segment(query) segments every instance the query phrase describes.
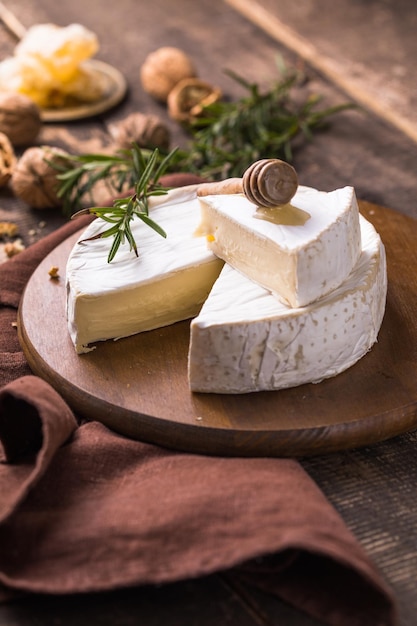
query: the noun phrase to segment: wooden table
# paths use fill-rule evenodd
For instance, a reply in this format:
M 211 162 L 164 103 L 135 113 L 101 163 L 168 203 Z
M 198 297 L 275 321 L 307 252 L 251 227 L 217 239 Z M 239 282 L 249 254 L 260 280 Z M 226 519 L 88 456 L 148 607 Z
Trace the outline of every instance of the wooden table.
M 120 0 L 115 10 L 104 9 L 101 1 L 58 3 L 48 0 L 15 0 L 7 3 L 24 25 L 47 22 L 63 25 L 79 21 L 97 34 L 101 43 L 98 58 L 120 69 L 128 80 L 129 92 L 124 102 L 112 111 L 93 119 L 44 126 L 38 142 L 93 151 L 108 135 L 108 124 L 134 111 L 153 112 L 166 118 L 166 110 L 142 91 L 139 80 L 139 69 L 146 54 L 162 45 L 176 45 L 188 52 L 195 60 L 200 76 L 219 86 L 232 98 L 241 95 L 241 88 L 224 73 L 225 68 L 232 69 L 249 80 L 266 83 L 276 78 L 275 56 L 279 53 L 291 63 L 299 61 L 295 55 L 236 11 L 227 1 L 156 0 L 151 3 Z M 330 499 L 395 590 L 400 605 L 401 626 L 414 626 L 417 612 L 417 541 L 416 537 L 417 501 L 414 494 L 417 475 L 416 436 L 414 432 L 371 447 L 301 460 L 303 465 Z M 149 626 L 184 624 L 203 626 L 217 624 L 252 626 L 263 624 L 285 624 L 289 626 L 318 626 L 316 622 L 274 599 L 243 587 L 234 588 L 226 576 L 219 574 L 195 581 L 188 581 L 161 588 L 144 588 L 76 598 L 33 598 L 0 607 L 0 624 L 14 626 L 89 623 L 95 625 L 145 623 Z M 296 151 L 294 161 L 301 183 L 329 190 L 345 184 L 355 185 L 358 198 L 383 205 L 417 218 L 415 167 L 417 160 L 417 145 L 392 125 L 365 111 L 355 110 L 336 116 L 328 129 Z M 24 242 L 27 246 L 66 221 L 59 213 L 33 211 L 2 189 L 0 196 L 0 220 L 17 222 Z M 347 97 L 326 78 L 311 71 L 312 81 L 328 104 L 345 101 Z M 17 40 L 0 24 L 0 50 L 3 56 L 12 52 Z M 174 142 L 184 142 L 184 135 L 177 125 L 169 121 Z M 408 16 L 404 12 L 404 28 Z

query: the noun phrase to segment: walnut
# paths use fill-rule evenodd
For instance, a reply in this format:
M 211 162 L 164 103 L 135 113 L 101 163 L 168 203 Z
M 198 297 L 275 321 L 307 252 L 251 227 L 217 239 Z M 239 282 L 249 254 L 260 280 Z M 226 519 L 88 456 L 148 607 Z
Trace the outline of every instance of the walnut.
M 0 132 L 0 187 L 6 186 L 8 183 L 11 177 L 16 165 L 16 157 L 12 146 L 8 137 L 4 133 Z
M 174 86 L 180 81 L 185 78 L 195 77 L 197 74 L 193 63 L 186 53 L 179 49 L 174 47 L 162 47 L 149 54 L 142 65 L 140 72 L 140 76 L 143 89 L 154 98 L 163 102 L 167 101 L 168 95 Z
M 214 87 L 209 83 L 197 78 L 186 78 L 175 85 L 168 96 L 168 112 L 171 117 L 177 121 L 182 122 L 190 122 L 202 114 L 204 107 L 217 101 L 221 98 L 222 94 L 219 88 Z
M 149 115 L 136 112 L 129 115 L 122 120 L 109 125 L 109 131 L 119 148 L 129 149 L 134 141 L 142 148 L 155 148 L 168 149 L 170 144 L 170 131 L 161 121 L 156 115 Z
M 57 178 L 58 171 L 49 163 L 54 161 L 58 163 L 68 155 L 64 151 L 48 146 L 41 147 L 32 147 L 27 149 L 20 158 L 14 170 L 10 183 L 14 194 L 33 208 L 40 209 L 56 208 L 61 206 L 62 202 L 57 194 L 59 187 L 59 182 Z
M 9 139 L 14 146 L 23 146 L 32 144 L 36 139 L 40 131 L 42 125 L 40 111 L 37 105 L 25 95 L 16 93 L 4 93 L 0 95 L 0 131 L 7 135 Z

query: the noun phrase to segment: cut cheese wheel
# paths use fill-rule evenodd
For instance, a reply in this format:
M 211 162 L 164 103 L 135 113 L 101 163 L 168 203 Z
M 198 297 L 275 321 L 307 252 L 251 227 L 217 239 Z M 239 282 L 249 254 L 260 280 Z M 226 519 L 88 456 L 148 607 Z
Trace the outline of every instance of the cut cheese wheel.
M 192 321 L 189 357 L 189 378 L 191 390 L 195 392 L 218 393 L 244 393 L 265 390 L 277 390 L 312 382 L 317 383 L 324 379 L 334 376 L 356 363 L 375 343 L 384 315 L 387 285 L 385 250 L 378 234 L 370 223 L 360 216 L 362 250 L 358 262 L 346 280 L 330 294 L 305 307 L 292 308 L 280 302 L 270 293 L 230 266 L 225 265 L 199 315 Z
M 111 237 L 75 244 L 67 264 L 67 316 L 69 331 L 77 353 L 92 351 L 95 342 L 111 339 L 116 339 L 164 326 L 192 317 L 198 313 L 222 267 L 223 263 L 207 247 L 204 238 L 194 236 L 200 217 L 195 185 L 170 191 L 166 196 L 152 197 L 151 217 L 167 232 L 167 237 L 163 238 L 138 218 L 132 224 L 132 231 L 138 245 L 139 256 L 135 257 L 128 246 L 121 246 L 112 263 L 107 263 L 107 258 L 112 241 Z M 96 219 L 80 236 L 79 241 L 92 237 L 109 227 L 102 219 Z

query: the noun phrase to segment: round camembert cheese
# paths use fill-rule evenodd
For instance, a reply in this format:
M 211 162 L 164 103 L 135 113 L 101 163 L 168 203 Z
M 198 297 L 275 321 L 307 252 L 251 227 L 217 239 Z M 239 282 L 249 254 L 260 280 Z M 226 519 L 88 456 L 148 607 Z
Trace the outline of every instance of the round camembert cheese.
M 124 245 L 110 264 L 106 262 L 112 238 L 81 242 L 107 228 L 107 223 L 98 218 L 83 232 L 71 253 L 67 265 L 67 316 L 69 333 L 77 353 L 89 352 L 98 341 L 125 337 L 192 317 L 188 369 L 190 391 L 210 393 L 245 393 L 263 390 L 275 390 L 323 380 L 344 371 L 360 359 L 375 343 L 384 315 L 387 285 L 386 263 L 384 247 L 375 228 L 360 215 L 353 188 L 348 187 L 327 193 L 300 186 L 290 205 L 280 212 L 279 219 L 266 220 L 241 194 L 197 197 L 197 185 L 171 190 L 167 195 L 151 199 L 151 216 L 167 233 L 166 240 L 138 219 L 131 224 L 139 250 L 138 258 Z

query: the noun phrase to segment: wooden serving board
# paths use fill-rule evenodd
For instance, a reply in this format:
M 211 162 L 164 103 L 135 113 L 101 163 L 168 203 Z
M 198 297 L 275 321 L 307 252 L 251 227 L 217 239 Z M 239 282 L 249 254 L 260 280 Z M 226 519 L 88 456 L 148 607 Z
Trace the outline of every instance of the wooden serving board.
M 381 235 L 387 250 L 389 288 L 386 311 L 378 342 L 366 356 L 344 373 L 315 385 L 310 384 L 286 390 L 237 395 L 191 394 L 188 387 L 187 364 L 189 321 L 117 341 L 99 343 L 96 350 L 84 355 L 76 355 L 67 331 L 65 311 L 65 264 L 76 237 L 70 238 L 59 246 L 40 264 L 27 285 L 19 310 L 19 337 L 26 356 L 33 371 L 57 389 L 75 411 L 90 419 L 98 420 L 118 432 L 133 438 L 185 451 L 221 455 L 258 456 L 302 456 L 367 445 L 417 427 L 417 221 L 385 208 L 362 202 L 361 211 L 375 226 Z M 53 264 L 60 269 L 60 280 L 50 279 L 48 272 Z

